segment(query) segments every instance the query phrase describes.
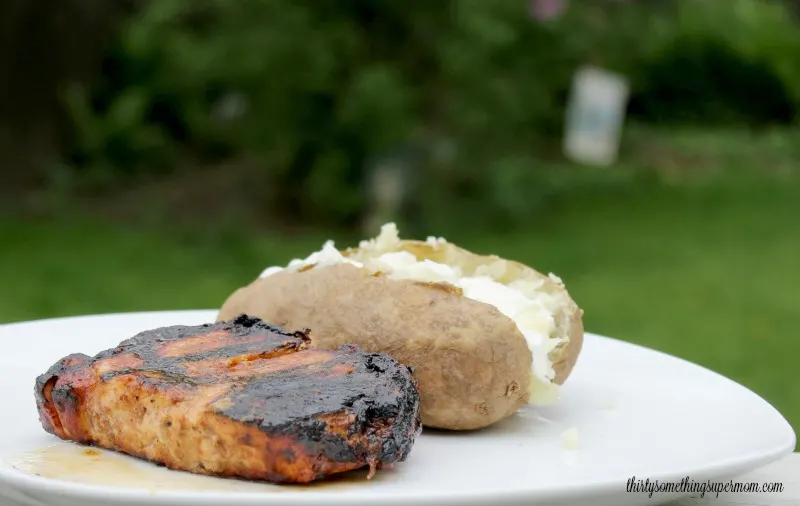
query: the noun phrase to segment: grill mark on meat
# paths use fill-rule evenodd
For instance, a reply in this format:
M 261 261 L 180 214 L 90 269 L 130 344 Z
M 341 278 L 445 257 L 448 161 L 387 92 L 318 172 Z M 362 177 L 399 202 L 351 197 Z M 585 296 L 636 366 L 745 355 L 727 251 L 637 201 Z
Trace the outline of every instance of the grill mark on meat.
M 96 371 L 100 374 L 116 371 L 122 369 L 135 369 L 144 365 L 146 363 L 140 358 L 133 354 L 126 354 L 107 358 L 99 361 L 95 365 Z
M 137 369 L 127 368 L 108 372 L 101 375 L 101 381 L 106 382 L 118 376 L 137 374 L 147 381 L 162 383 L 171 383 L 176 386 L 185 385 L 195 386 L 212 381 L 214 378 L 190 378 L 176 372 L 172 372 L 156 368 L 157 367 L 145 365 Z
M 280 360 L 261 359 L 250 361 L 242 361 L 227 359 L 208 360 L 184 363 L 180 365 L 188 376 L 200 379 L 223 374 L 233 377 L 244 377 L 271 374 L 284 370 L 300 368 L 317 364 L 323 364 L 330 361 L 336 354 L 322 350 L 304 350 L 288 355 L 282 355 Z
M 230 333 L 223 330 L 219 330 L 178 340 L 172 340 L 159 343 L 156 347 L 158 355 L 163 358 L 180 357 L 217 349 L 224 347 L 230 343 L 226 339 Z M 251 343 L 259 341 L 264 338 L 261 335 L 255 334 L 239 340 L 239 344 Z
M 336 473 L 369 466 L 371 476 L 378 469 L 406 459 L 420 430 L 418 389 L 409 369 L 385 355 L 368 353 L 348 345 L 334 351 L 309 348 L 308 331 L 290 333 L 254 318 L 241 316 L 232 321 L 193 327 L 177 326 L 143 332 L 94 357 L 74 353 L 58 362 L 36 380 L 35 396 L 43 429 L 61 438 L 120 451 L 172 468 L 204 474 L 283 482 L 305 483 Z

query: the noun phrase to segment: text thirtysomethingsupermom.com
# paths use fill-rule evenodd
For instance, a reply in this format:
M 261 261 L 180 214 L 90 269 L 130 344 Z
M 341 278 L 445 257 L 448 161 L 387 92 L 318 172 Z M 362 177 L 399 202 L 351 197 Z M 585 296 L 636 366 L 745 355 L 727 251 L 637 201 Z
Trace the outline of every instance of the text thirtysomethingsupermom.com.
M 646 479 L 638 479 L 634 476 L 627 481 L 626 491 L 630 493 L 647 493 L 650 498 L 656 493 L 689 493 L 700 494 L 701 499 L 707 494 L 714 494 L 718 498 L 720 493 L 783 493 L 783 484 L 778 482 L 748 482 L 722 481 L 696 481 L 686 477 L 679 481 L 672 482 Z

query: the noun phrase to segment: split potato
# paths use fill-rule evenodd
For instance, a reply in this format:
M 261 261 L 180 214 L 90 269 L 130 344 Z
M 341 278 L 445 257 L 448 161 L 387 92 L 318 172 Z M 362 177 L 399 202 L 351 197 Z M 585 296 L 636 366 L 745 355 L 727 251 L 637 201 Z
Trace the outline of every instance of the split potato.
M 515 261 L 472 253 L 440 238 L 423 241 L 400 239 L 395 224 L 386 224 L 377 238 L 360 242 L 359 247 L 338 251 L 330 241 L 306 259 L 293 260 L 287 267 L 269 267 L 256 280 L 232 293 L 222 306 L 217 320 L 228 320 L 245 313 L 293 330 L 310 329 L 313 347 L 334 348 L 350 343 L 371 352 L 382 352 L 411 367 L 419 384 L 422 423 L 428 427 L 453 430 L 471 430 L 487 427 L 514 414 L 522 405 L 556 402 L 559 388 L 571 374 L 581 350 L 583 339 L 582 312 L 556 275 L 546 275 Z

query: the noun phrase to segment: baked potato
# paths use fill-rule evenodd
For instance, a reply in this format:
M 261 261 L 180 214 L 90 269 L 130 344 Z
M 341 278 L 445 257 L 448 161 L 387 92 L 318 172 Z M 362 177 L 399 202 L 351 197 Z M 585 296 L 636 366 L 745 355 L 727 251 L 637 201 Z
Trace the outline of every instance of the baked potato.
M 515 413 L 522 405 L 556 402 L 559 388 L 569 376 L 581 351 L 583 339 L 582 313 L 557 276 L 544 274 L 515 261 L 472 253 L 440 238 L 430 238 L 426 241 L 401 240 L 394 224 L 383 225 L 379 237 L 361 242 L 358 247 L 339 251 L 331 241 L 306 259 L 293 260 L 285 267 L 269 267 L 258 279 L 232 293 L 223 304 L 217 320 L 228 320 L 245 313 L 293 330 L 310 329 L 313 347 L 334 348 L 350 343 L 372 352 L 382 352 L 411 367 L 419 384 L 422 423 L 428 427 L 453 430 L 471 430 L 487 427 Z

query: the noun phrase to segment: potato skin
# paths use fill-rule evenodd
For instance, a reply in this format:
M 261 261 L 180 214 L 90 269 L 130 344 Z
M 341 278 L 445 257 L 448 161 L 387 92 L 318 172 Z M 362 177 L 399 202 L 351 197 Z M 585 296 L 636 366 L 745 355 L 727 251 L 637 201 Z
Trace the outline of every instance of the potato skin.
M 573 370 L 582 349 L 584 330 L 582 319 L 583 310 L 575 306 L 572 310 L 570 317 L 567 334 L 569 341 L 553 363 L 553 367 L 555 372 L 554 383 L 561 385 L 565 382 Z
M 335 348 L 343 344 L 353 344 L 371 352 L 382 352 L 411 367 L 419 384 L 422 422 L 427 427 L 453 430 L 471 430 L 486 427 L 513 414 L 526 403 L 529 392 L 532 358 L 526 342 L 514 323 L 492 306 L 463 297 L 458 289 L 446 284 L 423 283 L 409 280 L 392 280 L 348 264 L 309 268 L 301 272 L 285 271 L 257 280 L 233 293 L 224 303 L 217 319 L 228 320 L 244 312 L 289 329 L 311 328 L 312 346 Z
M 448 265 L 459 265 L 465 274 L 474 274 L 477 269 L 499 263 L 503 264 L 503 274 L 498 281 L 508 282 L 524 280 L 540 282 L 545 291 L 563 296 L 564 307 L 555 317 L 560 336 L 567 339 L 567 343 L 551 353 L 555 375 L 553 382 L 561 386 L 570 375 L 582 350 L 584 329 L 582 317 L 584 313 L 571 297 L 564 285 L 528 266 L 516 261 L 504 259 L 494 255 L 481 255 L 447 242 L 435 244 L 414 240 L 402 240 L 392 251 L 405 251 L 413 254 L 419 260 L 425 259 Z M 349 248 L 343 252 L 343 256 L 363 261 L 363 256 L 372 254 L 359 248 Z

